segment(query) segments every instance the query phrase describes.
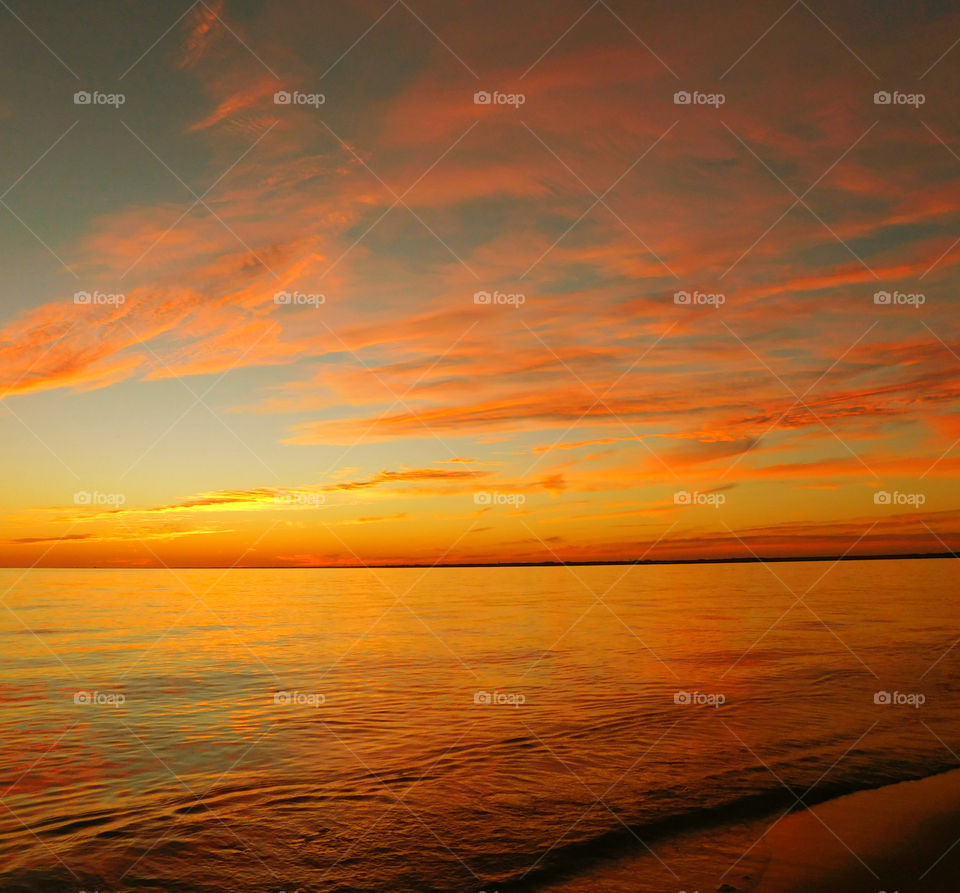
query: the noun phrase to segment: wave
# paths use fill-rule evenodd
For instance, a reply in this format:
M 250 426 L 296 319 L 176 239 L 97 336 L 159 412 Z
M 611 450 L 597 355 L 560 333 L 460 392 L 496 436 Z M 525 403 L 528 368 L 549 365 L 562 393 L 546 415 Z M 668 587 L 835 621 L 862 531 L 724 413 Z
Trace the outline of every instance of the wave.
M 632 853 L 648 853 L 643 844 L 685 833 L 776 817 L 855 793 L 956 771 L 956 766 L 945 762 L 934 769 L 915 767 L 912 771 L 855 782 L 847 780 L 822 783 L 806 796 L 806 788 L 799 788 L 793 793 L 782 786 L 748 794 L 722 802 L 660 816 L 652 820 L 635 823 L 618 824 L 600 834 L 554 847 L 547 856 L 533 852 L 512 854 L 510 861 L 524 862 L 534 867 L 501 872 L 484 878 L 485 884 L 495 884 L 499 893 L 524 893 L 541 889 L 544 883 L 557 883 L 588 875 L 605 865 Z
M 792 792 L 781 786 L 745 794 L 725 801 L 677 811 L 638 822 L 615 825 L 598 834 L 550 847 L 549 842 L 497 855 L 488 854 L 480 871 L 481 885 L 505 893 L 530 893 L 549 883 L 558 883 L 594 874 L 618 859 L 648 852 L 643 846 L 681 834 L 773 818 L 855 792 L 955 771 L 955 766 L 945 765 L 934 771 L 923 771 L 915 765 L 909 771 L 854 781 L 842 780 L 821 783 L 800 803 L 797 798 L 805 794 L 803 789 Z M 118 884 L 117 878 L 85 875 L 80 879 L 64 868 L 45 870 L 27 869 L 1 876 L 3 893 L 75 893 L 79 890 L 111 890 L 117 893 L 181 893 L 237 893 L 238 887 L 222 880 L 209 883 L 192 879 L 188 887 L 174 878 L 130 875 Z M 342 876 L 326 878 L 324 887 L 306 886 L 313 893 L 367 893 L 416 891 L 420 893 L 460 893 L 464 884 L 437 878 L 370 878 L 361 886 L 355 886 Z M 258 887 L 268 890 L 277 886 L 272 880 L 265 886 L 261 878 Z M 241 887 L 255 889 L 252 879 Z M 318 866 L 318 876 L 325 876 L 324 866 Z

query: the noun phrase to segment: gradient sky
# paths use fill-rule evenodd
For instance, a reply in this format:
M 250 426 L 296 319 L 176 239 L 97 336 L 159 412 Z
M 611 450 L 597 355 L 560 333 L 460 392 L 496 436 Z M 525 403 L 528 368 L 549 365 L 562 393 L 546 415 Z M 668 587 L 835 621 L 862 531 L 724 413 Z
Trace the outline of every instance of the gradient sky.
M 288 565 L 940 551 L 960 547 L 958 272 L 960 261 L 960 11 L 947 2 L 693 4 L 371 2 L 10 2 L 0 9 L 0 263 L 0 456 L 3 472 L 0 565 Z M 524 94 L 521 106 L 474 104 L 478 90 Z M 122 106 L 74 104 L 77 90 L 124 95 Z M 276 91 L 324 94 L 322 106 L 275 104 Z M 675 104 L 677 90 L 724 95 L 721 106 Z M 721 306 L 676 304 L 676 291 L 723 295 Z M 875 104 L 876 91 L 922 94 L 923 104 Z M 876 291 L 922 295 L 923 304 L 876 305 Z M 477 290 L 523 296 L 522 304 L 475 304 Z M 75 304 L 79 291 L 123 295 L 122 304 Z M 324 296 L 321 306 L 276 303 L 281 291 Z

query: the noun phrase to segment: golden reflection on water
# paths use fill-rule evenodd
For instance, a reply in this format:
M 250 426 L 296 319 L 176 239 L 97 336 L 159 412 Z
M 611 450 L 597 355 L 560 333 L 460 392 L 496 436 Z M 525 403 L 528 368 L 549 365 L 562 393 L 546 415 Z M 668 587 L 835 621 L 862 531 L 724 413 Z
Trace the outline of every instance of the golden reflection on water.
M 168 571 L 45 570 L 0 572 L 10 611 L 0 614 L 3 801 L 10 811 L 0 817 L 0 860 L 7 878 L 32 876 L 41 889 L 139 889 L 145 878 L 176 878 L 195 889 L 336 889 L 362 878 L 364 890 L 476 889 L 533 872 L 572 870 L 589 854 L 608 859 L 636 844 L 623 828 L 694 827 L 707 807 L 730 808 L 786 793 L 763 763 L 793 787 L 811 785 L 874 723 L 875 729 L 829 773 L 824 792 L 930 773 L 950 758 L 917 719 L 948 736 L 958 729 L 952 702 L 957 654 L 940 659 L 954 639 L 958 620 L 951 561 L 757 565 L 468 569 Z M 874 704 L 879 690 L 926 693 L 922 713 Z

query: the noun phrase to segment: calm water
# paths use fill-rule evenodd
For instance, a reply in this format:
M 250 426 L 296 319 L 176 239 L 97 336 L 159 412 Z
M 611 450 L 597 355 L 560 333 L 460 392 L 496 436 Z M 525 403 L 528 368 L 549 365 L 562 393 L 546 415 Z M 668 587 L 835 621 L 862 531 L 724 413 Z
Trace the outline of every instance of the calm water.
M 649 862 L 650 886 L 594 888 L 681 890 L 687 860 L 676 835 L 782 811 L 814 783 L 808 801 L 954 767 L 960 740 L 958 648 L 943 656 L 958 636 L 957 566 L 953 560 L 756 565 L 511 569 L 207 571 L 73 570 L 0 571 L 7 611 L 0 611 L 0 889 L 54 891 L 452 891 L 564 889 L 629 857 Z M 923 694 L 925 704 L 874 704 L 876 691 Z

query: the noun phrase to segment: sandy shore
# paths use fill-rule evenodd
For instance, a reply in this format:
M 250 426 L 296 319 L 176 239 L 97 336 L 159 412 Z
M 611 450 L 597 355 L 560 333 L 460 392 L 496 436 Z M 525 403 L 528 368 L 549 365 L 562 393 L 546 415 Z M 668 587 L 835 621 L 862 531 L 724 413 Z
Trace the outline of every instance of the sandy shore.
M 754 890 L 758 893 L 817 893 L 842 890 L 851 893 L 876 893 L 886 891 L 905 893 L 956 893 L 960 888 L 960 770 L 845 796 L 788 816 L 766 835 L 765 842 L 770 859 Z
M 672 838 L 648 841 L 652 854 L 638 842 L 629 856 L 586 871 L 582 876 L 542 886 L 543 891 L 574 893 L 605 891 L 612 893 L 794 893 L 957 893 L 960 889 L 960 769 L 948 773 L 847 795 L 782 817 L 685 833 Z

